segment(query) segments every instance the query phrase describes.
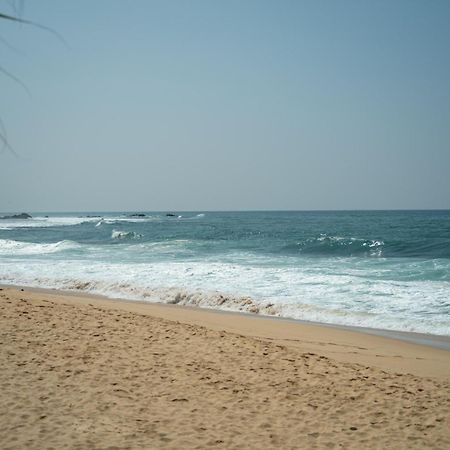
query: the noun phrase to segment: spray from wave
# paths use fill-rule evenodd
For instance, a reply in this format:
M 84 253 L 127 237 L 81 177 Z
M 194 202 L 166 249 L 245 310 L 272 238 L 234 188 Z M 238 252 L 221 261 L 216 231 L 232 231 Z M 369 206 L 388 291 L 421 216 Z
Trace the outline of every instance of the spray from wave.
M 143 235 L 132 231 L 125 231 L 113 230 L 111 236 L 112 239 L 118 239 L 122 240 L 131 239 L 139 239 L 144 236 Z

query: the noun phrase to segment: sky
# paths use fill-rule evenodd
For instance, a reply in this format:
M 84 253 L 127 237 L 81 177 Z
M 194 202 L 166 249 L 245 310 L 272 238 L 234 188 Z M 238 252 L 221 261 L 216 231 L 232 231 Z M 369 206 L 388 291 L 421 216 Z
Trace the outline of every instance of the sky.
M 25 0 L 22 17 L 55 30 L 66 41 L 38 27 L 0 21 L 0 68 L 18 78 L 29 91 L 0 71 L 0 114 L 11 148 L 0 151 L 0 211 L 110 211 L 424 209 L 450 208 L 450 2 L 445 0 L 401 1 L 246 0 L 206 1 L 97 0 L 96 1 Z M 1 1 L 0 12 L 10 14 L 20 2 Z

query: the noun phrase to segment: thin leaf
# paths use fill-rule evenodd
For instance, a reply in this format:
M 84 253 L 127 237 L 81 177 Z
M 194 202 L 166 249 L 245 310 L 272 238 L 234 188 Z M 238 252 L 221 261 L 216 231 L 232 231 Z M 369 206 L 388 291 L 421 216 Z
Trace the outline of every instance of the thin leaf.
M 67 48 L 69 47 L 67 43 L 61 35 L 54 30 L 50 28 L 31 21 L 19 18 L 19 17 L 12 16 L 2 13 L 0 13 L 0 19 L 8 20 L 33 26 L 41 29 L 51 33 L 57 37 Z
M 2 147 L 1 151 L 5 150 L 3 149 L 8 149 L 14 156 L 19 157 L 19 156 L 13 148 L 12 148 L 7 139 L 1 132 L 0 135 L 0 142 L 2 143 Z
M 32 97 L 31 94 L 31 93 L 27 86 L 18 78 L 9 72 L 4 69 L 4 68 L 0 66 L 0 72 L 2 72 L 2 73 L 16 82 L 25 90 L 30 97 Z
M 8 41 L 1 36 L 0 37 L 0 42 L 10 49 L 12 51 L 18 54 L 23 55 L 23 52 L 22 52 L 9 43 Z

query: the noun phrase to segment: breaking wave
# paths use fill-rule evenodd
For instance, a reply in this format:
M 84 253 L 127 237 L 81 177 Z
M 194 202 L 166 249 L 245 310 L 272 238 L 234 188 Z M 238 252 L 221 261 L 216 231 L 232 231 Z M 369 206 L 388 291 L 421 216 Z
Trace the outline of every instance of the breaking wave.
M 99 217 L 34 217 L 30 219 L 22 220 L 6 219 L 2 219 L 1 223 L 2 227 L 1 229 L 20 229 L 27 228 L 44 228 L 66 226 L 73 226 L 78 225 L 89 222 L 93 222 L 98 221 Z
M 64 240 L 53 243 L 41 243 L 41 244 L 29 242 L 25 242 L 6 239 L 0 239 L 0 255 L 27 255 L 46 254 L 64 251 L 79 248 L 81 244 L 68 240 Z
M 139 239 L 144 235 L 131 231 L 125 231 L 113 230 L 111 236 L 112 239 Z
M 126 283 L 106 283 L 102 281 L 78 281 L 68 280 L 60 284 L 60 288 L 71 290 L 84 291 L 104 295 L 110 297 L 119 297 L 134 300 L 144 300 L 154 303 L 175 304 L 185 306 L 192 306 L 204 308 L 220 309 L 230 311 L 254 313 L 259 314 L 277 316 L 281 316 L 281 310 L 273 303 L 267 301 L 263 302 L 259 302 L 249 296 L 241 296 L 222 293 L 218 291 L 212 291 L 196 289 L 187 289 L 175 287 L 147 288 L 140 287 Z
M 417 321 L 412 317 L 396 314 L 388 316 L 375 311 L 347 310 L 326 305 L 315 305 L 298 301 L 294 303 L 287 301 L 280 301 L 246 295 L 238 295 L 220 291 L 197 288 L 165 287 L 154 287 L 138 285 L 126 281 L 118 282 L 95 279 L 85 279 L 32 277 L 17 277 L 0 276 L 0 282 L 8 284 L 38 286 L 46 288 L 53 288 L 70 291 L 78 291 L 101 295 L 111 298 L 119 298 L 129 300 L 181 305 L 234 312 L 239 312 L 327 323 L 405 331 L 411 331 L 444 335 L 450 335 L 450 326 L 444 315 Z

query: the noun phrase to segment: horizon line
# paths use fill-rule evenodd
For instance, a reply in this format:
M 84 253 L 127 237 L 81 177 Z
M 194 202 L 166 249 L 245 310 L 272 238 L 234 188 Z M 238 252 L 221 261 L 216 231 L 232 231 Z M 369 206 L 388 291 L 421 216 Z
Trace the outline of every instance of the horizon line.
M 216 209 L 200 209 L 196 210 L 182 209 L 147 210 L 143 209 L 135 210 L 54 210 L 40 210 L 30 211 L 30 214 L 35 214 L 48 213 L 52 214 L 59 213 L 65 214 L 74 213 L 159 213 L 182 212 L 203 213 L 201 212 L 218 213 L 226 213 L 265 212 L 389 212 L 440 211 L 450 211 L 450 208 L 404 208 L 372 209 L 366 208 L 368 209 Z M 25 211 L 19 210 L 13 211 L 2 211 L 1 214 L 18 214 L 25 213 Z

